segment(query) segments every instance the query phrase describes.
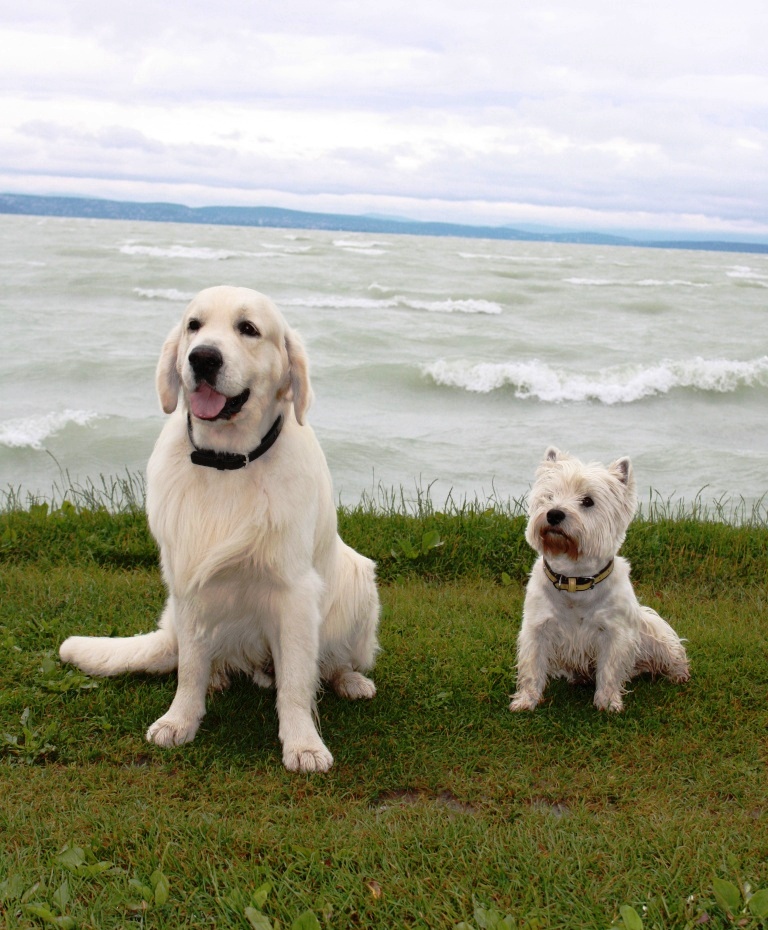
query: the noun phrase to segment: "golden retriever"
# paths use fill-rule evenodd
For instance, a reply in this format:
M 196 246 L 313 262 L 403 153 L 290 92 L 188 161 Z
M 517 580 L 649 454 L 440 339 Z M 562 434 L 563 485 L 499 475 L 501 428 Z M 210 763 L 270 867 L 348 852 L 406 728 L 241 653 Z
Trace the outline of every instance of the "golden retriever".
M 376 685 L 362 674 L 372 667 L 378 647 L 379 604 L 373 563 L 344 544 L 339 537 L 331 481 L 324 455 L 305 417 L 312 398 L 307 359 L 301 341 L 268 297 L 247 288 L 220 286 L 204 290 L 194 298 L 164 344 L 157 369 L 157 389 L 164 413 L 169 414 L 147 466 L 147 511 L 150 528 L 159 545 L 168 598 L 156 631 L 133 637 L 69 637 L 60 647 L 60 657 L 92 675 L 107 676 L 130 672 L 168 673 L 178 668 L 177 691 L 168 711 L 148 728 L 147 739 L 163 747 L 192 741 L 204 715 L 207 689 L 226 687 L 231 673 L 247 672 L 259 686 L 274 685 L 284 765 L 291 771 L 328 771 L 333 761 L 315 726 L 315 697 L 322 678 L 343 698 L 373 698 Z

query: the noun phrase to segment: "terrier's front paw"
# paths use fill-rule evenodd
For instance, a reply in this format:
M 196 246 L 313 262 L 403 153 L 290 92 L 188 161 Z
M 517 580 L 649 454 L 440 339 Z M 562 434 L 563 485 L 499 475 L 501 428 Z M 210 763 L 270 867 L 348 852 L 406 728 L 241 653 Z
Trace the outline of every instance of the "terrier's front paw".
M 621 692 L 616 690 L 610 690 L 606 689 L 595 693 L 594 702 L 594 706 L 599 710 L 614 712 L 621 712 L 624 708 Z
M 193 740 L 199 727 L 199 721 L 180 721 L 166 714 L 151 725 L 146 734 L 146 740 L 162 747 L 170 747 L 184 744 Z
M 690 671 L 687 662 L 682 662 L 680 663 L 676 663 L 669 668 L 667 672 L 667 676 L 669 680 L 675 683 L 684 683 L 690 680 Z
M 535 709 L 540 701 L 540 697 L 533 692 L 519 691 L 512 696 L 512 700 L 509 706 L 510 711 L 523 711 L 527 710 L 531 711 Z

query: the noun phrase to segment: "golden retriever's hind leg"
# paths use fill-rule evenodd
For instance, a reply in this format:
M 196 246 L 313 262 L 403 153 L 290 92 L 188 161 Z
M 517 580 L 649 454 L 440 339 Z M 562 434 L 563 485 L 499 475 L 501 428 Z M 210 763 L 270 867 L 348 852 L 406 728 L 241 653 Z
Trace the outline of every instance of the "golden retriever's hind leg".
M 274 677 L 265 670 L 259 668 L 255 668 L 252 673 L 251 676 L 253 683 L 260 687 L 267 689 L 271 689 L 274 688 Z

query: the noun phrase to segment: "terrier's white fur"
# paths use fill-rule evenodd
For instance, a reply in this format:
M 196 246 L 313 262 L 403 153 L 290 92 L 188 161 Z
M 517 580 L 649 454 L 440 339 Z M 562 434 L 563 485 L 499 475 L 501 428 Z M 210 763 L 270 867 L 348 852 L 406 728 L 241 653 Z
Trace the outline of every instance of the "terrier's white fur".
M 594 705 L 601 710 L 622 711 L 626 682 L 641 673 L 662 674 L 676 683 L 689 680 L 689 668 L 685 650 L 674 629 L 652 609 L 639 604 L 630 581 L 630 564 L 617 554 L 637 506 L 635 482 L 630 459 L 624 456 L 608 466 L 585 463 L 550 446 L 537 472 L 530 496 L 526 540 L 540 556 L 533 567 L 526 591 L 523 618 L 517 649 L 517 688 L 510 705 L 510 711 L 532 710 L 539 704 L 549 677 L 563 677 L 573 682 L 595 681 Z M 567 578 L 572 584 L 600 574 L 613 560 L 613 571 L 591 589 L 568 591 Z M 546 574 L 545 561 L 554 575 L 562 576 L 566 590 L 558 589 Z

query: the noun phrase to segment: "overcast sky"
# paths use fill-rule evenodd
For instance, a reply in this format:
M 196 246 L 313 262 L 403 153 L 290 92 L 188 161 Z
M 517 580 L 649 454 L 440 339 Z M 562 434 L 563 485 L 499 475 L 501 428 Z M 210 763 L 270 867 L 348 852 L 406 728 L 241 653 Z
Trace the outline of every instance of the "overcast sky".
M 123 0 L 0 0 L 0 191 L 205 204 L 266 205 L 499 225 L 531 223 L 585 228 L 694 230 L 768 236 L 768 2 L 764 0 L 406 0 Z

